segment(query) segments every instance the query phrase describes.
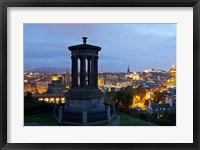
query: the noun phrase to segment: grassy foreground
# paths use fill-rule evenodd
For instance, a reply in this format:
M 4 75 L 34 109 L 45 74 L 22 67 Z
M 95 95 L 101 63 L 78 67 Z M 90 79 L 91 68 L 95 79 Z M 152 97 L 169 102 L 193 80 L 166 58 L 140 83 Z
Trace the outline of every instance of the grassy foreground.
M 158 126 L 154 124 L 153 123 L 144 121 L 138 118 L 134 118 L 131 116 L 120 112 L 116 112 L 118 113 L 116 114 L 120 116 L 121 126 Z
M 27 123 L 32 122 L 36 122 L 43 126 L 59 126 L 59 125 L 56 120 L 54 116 L 55 115 L 49 114 L 42 114 L 38 115 L 28 115 L 24 116 L 24 122 Z M 156 125 L 150 122 L 147 122 L 137 118 L 134 118 L 131 116 L 120 112 L 116 112 L 118 113 L 116 114 L 120 116 L 120 126 L 156 126 Z M 40 119 L 37 119 L 38 118 Z
M 58 124 L 54 116 L 55 115 L 49 114 L 41 114 L 37 115 L 25 115 L 24 118 L 24 122 L 26 123 L 33 122 L 37 122 L 42 125 L 53 126 L 57 126 Z

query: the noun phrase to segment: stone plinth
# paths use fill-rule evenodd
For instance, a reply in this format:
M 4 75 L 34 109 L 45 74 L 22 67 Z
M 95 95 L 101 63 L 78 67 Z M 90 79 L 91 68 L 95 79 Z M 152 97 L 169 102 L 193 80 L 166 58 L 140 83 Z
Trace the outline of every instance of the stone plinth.
M 82 89 L 78 88 L 76 89 L 71 89 L 66 93 L 67 101 L 65 105 L 65 110 L 72 110 L 72 109 L 77 111 L 88 110 L 86 111 L 99 110 L 105 111 L 104 98 L 104 92 L 99 89 Z
M 105 95 L 103 91 L 98 88 L 93 88 L 95 89 L 91 88 L 72 88 L 71 90 L 70 88 L 66 94 L 66 98 L 68 99 L 79 100 L 85 100 L 98 99 L 104 97 L 104 95 Z

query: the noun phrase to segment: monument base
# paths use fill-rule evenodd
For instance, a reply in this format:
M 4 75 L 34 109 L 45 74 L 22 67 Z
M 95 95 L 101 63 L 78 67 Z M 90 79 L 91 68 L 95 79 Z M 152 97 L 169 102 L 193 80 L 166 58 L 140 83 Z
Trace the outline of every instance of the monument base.
M 100 122 L 110 122 L 110 121 L 113 116 L 115 111 L 113 110 L 115 109 L 114 105 L 104 104 L 104 92 L 101 90 L 97 88 L 94 89 L 90 88 L 74 88 L 69 90 L 66 94 L 66 103 L 64 107 L 60 107 L 56 109 L 60 111 L 56 113 L 59 119 L 59 123 L 67 122 L 71 122 L 72 124 L 76 124 L 87 125 L 92 123 L 93 124 Z
M 64 111 L 70 110 L 75 111 L 81 111 L 81 112 L 86 110 L 87 112 L 92 111 L 96 111 L 94 110 L 100 111 L 98 110 L 105 111 L 104 98 L 104 92 L 101 90 L 97 88 L 94 89 L 90 88 L 73 88 L 75 89 L 70 89 L 66 94 L 66 98 L 67 100 L 65 105 L 65 109 Z
M 105 97 L 103 97 L 98 99 L 84 100 L 78 100 L 68 99 L 65 105 L 65 110 L 63 111 L 69 110 L 80 111 L 82 112 L 84 110 L 90 111 L 95 110 L 101 110 L 105 111 L 104 98 Z
M 120 126 L 120 117 L 116 115 L 114 115 L 111 117 L 111 121 L 109 122 L 106 120 L 105 120 L 100 121 L 92 122 L 87 123 L 87 126 Z M 79 122 L 76 122 L 63 120 L 62 123 L 62 125 L 73 126 L 82 126 L 83 124 Z M 58 122 L 59 120 L 59 119 L 56 115 L 55 117 Z

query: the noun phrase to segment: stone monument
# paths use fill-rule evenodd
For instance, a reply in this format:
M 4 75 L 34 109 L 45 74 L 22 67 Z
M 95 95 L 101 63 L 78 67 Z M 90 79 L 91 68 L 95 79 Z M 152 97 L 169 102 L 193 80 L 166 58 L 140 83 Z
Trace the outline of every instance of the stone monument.
M 63 117 L 57 120 L 62 120 L 62 122 L 73 123 L 85 125 L 89 123 L 93 123 L 93 124 L 104 121 L 109 121 L 113 115 L 114 110 L 112 109 L 112 105 L 104 105 L 104 92 L 98 88 L 98 61 L 99 57 L 98 54 L 101 49 L 101 47 L 96 46 L 87 44 L 87 37 L 83 37 L 83 44 L 67 47 L 71 53 L 71 60 L 72 64 L 71 69 L 71 74 L 72 80 L 70 89 L 66 92 L 66 103 L 64 107 L 59 112 L 63 113 L 63 115 L 57 115 Z M 80 74 L 80 79 L 79 77 Z
M 104 102 L 104 92 L 98 88 L 98 53 L 101 49 L 101 47 L 90 45 L 86 43 L 87 38 L 83 36 L 83 44 L 68 47 L 68 48 L 71 52 L 72 70 L 71 72 L 72 80 L 71 88 L 69 90 L 66 95 L 67 97 L 67 102 L 65 106 L 66 111 L 67 110 L 71 109 L 76 110 L 83 110 L 92 111 L 103 110 L 105 109 Z M 78 83 L 78 72 L 80 72 L 80 86 Z M 78 60 L 80 60 L 80 67 L 78 67 Z M 78 71 L 78 68 L 80 68 L 80 71 Z

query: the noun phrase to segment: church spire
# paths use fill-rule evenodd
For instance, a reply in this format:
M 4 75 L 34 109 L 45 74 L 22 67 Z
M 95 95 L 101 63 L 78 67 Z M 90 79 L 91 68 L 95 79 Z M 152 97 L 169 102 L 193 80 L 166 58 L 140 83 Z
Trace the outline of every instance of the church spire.
M 128 66 L 127 73 L 130 73 L 129 64 Z
M 67 67 L 66 74 L 69 74 L 69 71 Z

